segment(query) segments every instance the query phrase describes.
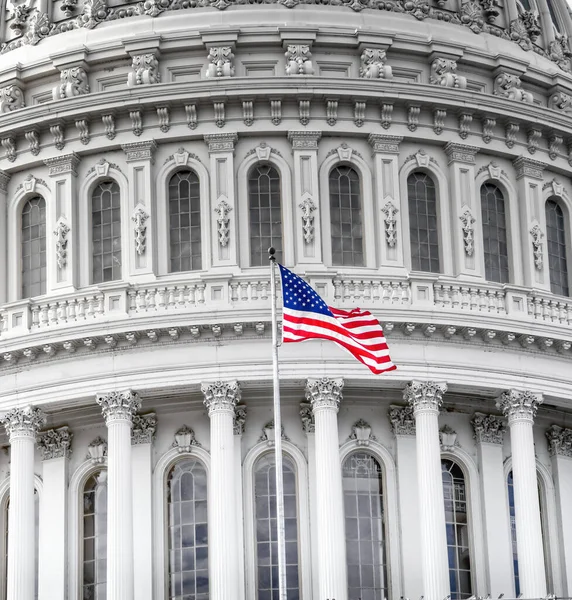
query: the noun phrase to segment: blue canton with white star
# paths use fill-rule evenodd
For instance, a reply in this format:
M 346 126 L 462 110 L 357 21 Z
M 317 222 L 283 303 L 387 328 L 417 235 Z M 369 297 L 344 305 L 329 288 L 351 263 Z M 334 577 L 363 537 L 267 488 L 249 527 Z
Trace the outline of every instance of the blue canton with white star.
M 312 287 L 292 272 L 279 264 L 282 285 L 283 303 L 284 308 L 320 314 L 329 316 L 333 316 L 329 308 L 319 295 L 314 291 Z

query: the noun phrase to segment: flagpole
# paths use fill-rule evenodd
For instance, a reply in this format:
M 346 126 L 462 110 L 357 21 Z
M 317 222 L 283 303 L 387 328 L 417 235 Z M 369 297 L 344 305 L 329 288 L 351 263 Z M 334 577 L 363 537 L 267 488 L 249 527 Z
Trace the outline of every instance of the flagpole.
M 276 483 L 276 510 L 278 565 L 279 591 L 279 600 L 287 600 L 286 575 L 285 541 L 284 505 L 282 454 L 282 435 L 279 380 L 277 320 L 276 301 L 275 248 L 268 248 L 271 271 L 271 296 L 272 338 L 273 378 L 274 438 Z

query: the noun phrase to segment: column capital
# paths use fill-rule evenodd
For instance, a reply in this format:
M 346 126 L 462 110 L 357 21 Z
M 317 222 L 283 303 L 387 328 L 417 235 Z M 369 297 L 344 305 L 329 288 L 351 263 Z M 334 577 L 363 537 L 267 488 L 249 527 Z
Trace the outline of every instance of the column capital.
M 59 458 L 65 458 L 69 459 L 71 454 L 71 442 L 74 434 L 66 426 L 55 429 L 50 429 L 39 433 L 37 441 L 37 446 L 42 455 L 42 460 L 47 460 Z
M 475 164 L 475 157 L 480 148 L 464 144 L 460 144 L 453 142 L 448 142 L 444 149 L 449 158 L 449 164 L 452 162 L 459 162 L 469 164 Z
M 209 154 L 220 152 L 229 152 L 234 153 L 235 144 L 238 140 L 238 134 L 234 132 L 230 133 L 226 133 L 204 134 L 204 140 L 208 145 Z
M 1 170 L 0 171 L 0 192 L 7 192 L 7 187 L 9 182 L 11 178 L 11 175 L 5 171 Z
M 411 381 L 405 388 L 403 394 L 403 398 L 412 406 L 414 415 L 424 412 L 438 412 L 443 402 L 443 395 L 447 390 L 447 385 L 445 382 L 425 381 Z
M 556 425 L 552 425 L 546 432 L 546 436 L 549 444 L 549 452 L 552 457 L 557 455 L 572 458 L 572 429 L 562 428 Z
M 506 429 L 506 425 L 504 419 L 498 416 L 479 413 L 475 413 L 472 420 L 472 423 L 474 431 L 474 438 L 479 443 L 503 444 L 503 435 Z
M 300 404 L 300 409 L 299 413 L 301 418 L 303 431 L 308 434 L 309 433 L 315 433 L 315 422 L 314 415 L 312 411 L 311 403 L 303 400 Z
M 399 145 L 404 138 L 401 136 L 394 136 L 372 133 L 368 137 L 368 141 L 375 153 L 394 154 L 399 154 Z
M 512 422 L 524 420 L 532 422 L 537 413 L 538 407 L 543 401 L 542 395 L 526 390 L 523 391 L 512 389 L 501 394 L 497 400 L 496 405 L 508 419 L 509 426 Z
M 342 391 L 345 381 L 341 378 L 336 379 L 324 378 L 319 379 L 307 379 L 305 390 L 307 401 L 311 403 L 312 409 L 314 411 L 325 408 L 332 408 L 338 410 L 339 404 L 342 399 Z
M 215 412 L 230 412 L 234 415 L 235 406 L 241 400 L 241 390 L 239 382 L 235 380 L 230 382 L 219 381 L 211 383 L 205 383 L 201 384 L 201 390 L 204 396 L 204 403 L 208 410 L 209 417 Z
M 38 431 L 46 422 L 46 418 L 44 414 L 39 408 L 35 408 L 31 406 L 21 408 L 15 408 L 9 411 L 0 418 L 0 422 L 5 428 L 11 442 L 18 438 L 30 438 L 35 439 Z
M 543 173 L 546 167 L 544 163 L 522 156 L 520 156 L 513 161 L 513 164 L 517 171 L 516 176 L 517 180 L 527 176 L 538 180 L 543 180 Z
M 97 394 L 96 399 L 97 404 L 101 407 L 103 416 L 107 425 L 114 421 L 118 421 L 125 420 L 131 423 L 134 415 L 141 407 L 141 401 L 137 393 L 130 390 L 116 391 L 104 394 Z
M 154 160 L 154 153 L 157 147 L 156 141 L 152 140 L 136 142 L 120 145 L 125 154 L 127 162 L 132 162 L 146 160 L 153 162 Z
M 246 420 L 247 416 L 247 406 L 244 404 L 235 405 L 234 414 L 233 431 L 234 435 L 241 435 L 244 433 Z
M 76 170 L 81 160 L 79 155 L 74 152 L 72 153 L 47 159 L 44 160 L 44 164 L 48 167 L 49 171 L 48 172 L 50 177 L 58 176 L 64 174 L 70 173 L 77 177 L 77 172 Z
M 150 413 L 143 415 L 133 415 L 133 422 L 131 441 L 132 445 L 147 444 L 151 444 L 155 438 L 155 434 L 157 421 L 155 413 Z
M 292 145 L 292 150 L 318 150 L 318 142 L 322 135 L 322 131 L 291 130 L 293 131 L 288 131 L 288 138 Z
M 415 436 L 416 432 L 415 420 L 413 414 L 413 407 L 409 405 L 407 406 L 403 406 L 391 405 L 388 414 L 392 429 L 395 436 Z

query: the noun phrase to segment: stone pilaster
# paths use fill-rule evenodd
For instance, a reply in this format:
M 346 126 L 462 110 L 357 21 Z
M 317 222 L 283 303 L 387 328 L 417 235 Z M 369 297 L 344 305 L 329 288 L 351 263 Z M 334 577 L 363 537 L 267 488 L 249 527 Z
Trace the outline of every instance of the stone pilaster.
M 235 512 L 231 508 L 233 504 L 232 499 L 236 494 L 236 481 L 234 449 L 234 426 L 235 408 L 241 397 L 241 390 L 238 381 L 224 382 L 203 383 L 201 387 L 210 420 L 210 447 L 211 459 L 209 483 L 209 556 L 210 596 L 211 600 L 232 600 L 236 598 L 239 573 L 238 523 Z
M 347 600 L 347 574 L 344 523 L 343 493 L 339 452 L 339 440 L 337 416 L 339 404 L 342 399 L 343 379 L 308 379 L 306 383 L 306 400 L 311 403 L 315 424 L 316 501 L 317 507 L 317 538 L 319 598 L 341 600 Z
M 427 381 L 413 381 L 407 385 L 404 391 L 404 399 L 412 406 L 416 427 L 416 444 L 420 530 L 421 560 L 424 596 L 428 600 L 441 600 L 449 594 L 449 579 L 443 489 L 441 469 L 440 442 L 438 418 L 444 395 L 447 389 L 446 383 Z
M 34 452 L 36 437 L 39 429 L 45 422 L 45 417 L 40 409 L 31 407 L 12 409 L 0 419 L 8 435 L 11 448 L 10 483 L 10 501 L 8 523 L 7 598 L 17 600 L 35 600 L 35 579 L 32 575 L 35 570 L 35 543 L 34 526 L 35 520 L 34 497 Z
M 8 184 L 12 175 L 4 171 L 0 170 L 0 303 L 3 304 L 9 300 L 8 295 L 8 278 L 7 241 L 8 237 L 7 226 L 7 204 Z
M 101 407 L 108 431 L 108 515 L 107 552 L 107 600 L 134 600 L 133 518 L 133 499 L 131 430 L 135 412 L 141 408 L 141 402 L 137 394 L 130 390 L 120 392 L 116 391 L 97 395 L 96 402 Z
M 236 523 L 242 523 L 243 517 L 243 496 L 242 492 L 243 488 L 242 459 L 242 437 L 244 433 L 247 417 L 247 406 L 244 404 L 236 404 L 234 412 L 233 429 L 234 437 L 234 464 L 236 499 L 234 503 Z M 236 600 L 244 600 L 245 588 L 245 559 L 244 552 L 239 552 L 237 559 L 238 578 L 237 585 Z M 239 548 L 244 548 L 244 528 L 238 525 L 237 530 L 237 543 Z
M 497 407 L 502 410 L 507 418 L 510 431 L 515 504 L 515 515 L 520 583 L 520 592 L 525 598 L 542 597 L 546 596 L 546 578 L 536 466 L 533 432 L 533 423 L 538 407 L 543 401 L 542 396 L 528 391 L 513 390 L 501 394 L 497 401 Z

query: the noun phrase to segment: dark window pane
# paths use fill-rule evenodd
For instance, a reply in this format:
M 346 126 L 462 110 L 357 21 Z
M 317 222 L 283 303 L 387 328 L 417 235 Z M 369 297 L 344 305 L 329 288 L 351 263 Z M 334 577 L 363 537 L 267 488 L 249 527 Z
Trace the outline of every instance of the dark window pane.
M 110 180 L 99 183 L 92 193 L 92 283 L 99 283 L 121 279 L 122 274 L 121 269 L 122 260 L 121 251 L 120 191 L 117 182 Z
M 436 190 L 434 182 L 426 173 L 414 172 L 407 178 L 409 214 L 409 222 L 412 266 L 412 270 L 440 273 L 437 211 Z
M 106 589 L 107 545 L 107 472 L 103 470 L 92 475 L 84 484 L 82 505 L 83 511 L 83 566 L 82 575 L 83 597 L 92 600 L 105 600 Z
M 490 183 L 486 183 L 481 188 L 481 209 L 483 233 L 483 242 L 485 266 L 485 276 L 487 280 L 506 284 L 509 280 L 509 269 L 505 205 L 504 197 L 501 190 L 496 186 Z
M 556 198 L 550 198 L 546 203 L 545 207 L 546 217 L 546 229 L 548 260 L 550 277 L 551 291 L 556 294 L 565 296 L 569 296 L 569 281 L 567 268 L 566 241 L 566 234 L 563 211 Z
M 46 294 L 46 272 L 44 267 L 46 263 L 46 204 L 44 198 L 37 196 L 28 200 L 24 205 L 22 211 L 21 240 L 21 263 L 22 285 L 22 298 L 28 298 Z

